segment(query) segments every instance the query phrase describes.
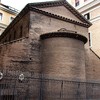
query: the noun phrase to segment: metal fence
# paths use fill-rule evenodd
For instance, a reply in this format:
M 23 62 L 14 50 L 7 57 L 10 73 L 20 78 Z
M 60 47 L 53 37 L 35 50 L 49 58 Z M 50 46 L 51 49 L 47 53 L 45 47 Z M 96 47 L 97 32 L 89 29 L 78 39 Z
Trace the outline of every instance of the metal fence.
M 18 77 L 6 77 L 0 81 L 0 100 L 100 100 L 100 84 L 96 83 L 79 82 L 73 81 L 58 80 L 50 79 L 45 79 L 30 77 L 25 78 L 23 81 L 19 81 L 18 78 Z

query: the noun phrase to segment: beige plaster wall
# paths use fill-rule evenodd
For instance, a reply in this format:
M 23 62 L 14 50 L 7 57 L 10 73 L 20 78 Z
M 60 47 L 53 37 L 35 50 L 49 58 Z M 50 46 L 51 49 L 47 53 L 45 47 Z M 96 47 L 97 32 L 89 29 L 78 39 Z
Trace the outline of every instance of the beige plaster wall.
M 91 36 L 92 48 L 100 58 L 100 20 L 96 20 L 98 21 L 94 21 L 92 26 L 89 28 L 89 32 L 91 33 Z

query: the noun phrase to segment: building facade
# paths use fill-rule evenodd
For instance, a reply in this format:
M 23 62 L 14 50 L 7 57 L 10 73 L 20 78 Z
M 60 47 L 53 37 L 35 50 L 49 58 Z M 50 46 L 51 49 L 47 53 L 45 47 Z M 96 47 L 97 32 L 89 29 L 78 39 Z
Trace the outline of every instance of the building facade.
M 0 2 L 0 36 L 5 29 L 10 23 L 10 21 L 11 23 L 14 18 L 15 18 L 19 11 L 9 6 L 5 5 Z
M 31 3 L 26 5 L 26 6 L 6 29 L 0 37 L 0 100 L 38 100 L 99 100 L 100 98 L 100 59 L 94 52 L 93 53 L 89 47 L 89 42 L 88 29 L 92 24 L 87 20 L 76 10 L 64 0 L 62 1 L 57 1 L 37 3 Z
M 99 30 L 100 22 L 100 1 L 98 0 L 70 0 L 70 2 L 69 3 L 73 5 L 71 6 L 73 6 L 87 19 L 92 23 L 92 25 L 89 29 L 89 38 L 90 36 L 89 43 L 90 47 L 100 58 L 100 38 L 99 40 L 100 36 L 100 28 Z

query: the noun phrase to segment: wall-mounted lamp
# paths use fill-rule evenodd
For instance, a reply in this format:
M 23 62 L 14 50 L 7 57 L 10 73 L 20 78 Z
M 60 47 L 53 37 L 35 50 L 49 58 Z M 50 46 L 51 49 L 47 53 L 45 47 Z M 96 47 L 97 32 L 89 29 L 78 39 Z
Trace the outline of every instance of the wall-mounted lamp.
M 20 74 L 19 76 L 19 80 L 22 81 L 24 80 L 24 74 Z
M 1 72 L 0 72 L 0 79 L 1 81 L 3 77 L 3 73 Z

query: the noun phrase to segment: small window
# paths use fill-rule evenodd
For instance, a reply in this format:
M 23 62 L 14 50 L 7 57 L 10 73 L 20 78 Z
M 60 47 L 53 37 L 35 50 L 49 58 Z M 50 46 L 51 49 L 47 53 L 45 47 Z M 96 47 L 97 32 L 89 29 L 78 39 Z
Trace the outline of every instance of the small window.
M 83 16 L 88 20 L 90 19 L 90 13 L 88 13 Z
M 1 12 L 0 14 L 0 20 L 2 20 L 2 18 L 3 14 Z
M 84 0 L 84 2 L 85 2 L 89 0 Z
M 10 17 L 10 21 L 11 23 L 14 19 L 14 17 Z
M 79 0 L 75 0 L 75 5 L 76 7 L 79 6 Z

